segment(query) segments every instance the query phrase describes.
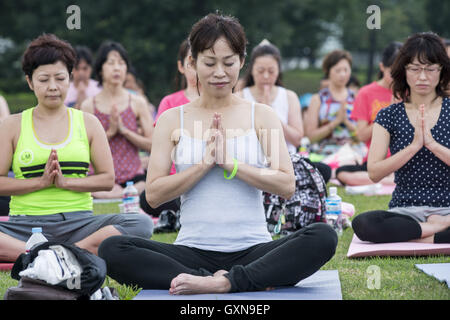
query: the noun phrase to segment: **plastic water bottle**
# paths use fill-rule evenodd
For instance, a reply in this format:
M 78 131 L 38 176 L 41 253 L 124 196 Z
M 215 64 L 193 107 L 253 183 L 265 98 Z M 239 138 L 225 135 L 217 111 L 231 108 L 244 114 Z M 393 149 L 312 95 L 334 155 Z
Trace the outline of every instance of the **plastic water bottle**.
M 33 228 L 32 229 L 32 234 L 26 243 L 26 252 L 29 252 L 32 248 L 34 246 L 48 241 L 46 237 L 42 234 L 42 228 L 40 227 L 35 227 Z
M 326 199 L 326 215 L 328 223 L 331 225 L 338 235 L 342 235 L 343 230 L 342 217 L 342 200 L 340 196 L 338 196 L 336 187 L 330 187 L 329 195 Z
M 305 137 L 304 136 L 301 140 L 301 144 L 299 153 L 303 156 L 307 158 L 309 157 L 309 154 L 310 142 L 309 138 Z
M 134 186 L 134 185 L 133 181 L 127 181 L 126 186 L 123 191 L 123 200 L 122 198 L 123 212 L 126 213 L 138 213 L 140 208 L 139 199 L 139 195 L 137 190 Z

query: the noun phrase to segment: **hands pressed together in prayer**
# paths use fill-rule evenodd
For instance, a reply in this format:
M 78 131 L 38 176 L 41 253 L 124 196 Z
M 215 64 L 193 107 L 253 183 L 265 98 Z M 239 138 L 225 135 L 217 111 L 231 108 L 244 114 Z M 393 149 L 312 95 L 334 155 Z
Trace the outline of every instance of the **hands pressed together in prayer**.
M 207 131 L 208 136 L 207 139 L 206 150 L 203 162 L 209 165 L 210 168 L 217 164 L 222 168 L 228 171 L 232 170 L 234 165 L 232 157 L 228 156 L 226 145 L 226 134 L 224 129 L 222 125 L 222 118 L 221 114 L 216 112 L 213 117 L 210 128 Z

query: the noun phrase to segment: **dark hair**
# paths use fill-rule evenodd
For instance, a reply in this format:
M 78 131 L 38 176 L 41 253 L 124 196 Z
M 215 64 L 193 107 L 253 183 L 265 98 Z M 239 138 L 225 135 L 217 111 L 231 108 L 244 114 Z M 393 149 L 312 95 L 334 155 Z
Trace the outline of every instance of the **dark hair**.
M 345 59 L 349 62 L 350 66 L 352 66 L 352 57 L 350 53 L 344 50 L 334 50 L 326 55 L 324 59 L 322 64 L 322 68 L 326 78 L 329 78 L 329 73 L 331 68 L 337 64 L 342 60 Z
M 75 67 L 77 67 L 81 60 L 83 60 L 90 66 L 92 66 L 93 60 L 93 56 L 91 51 L 88 47 L 84 46 L 77 46 L 75 47 L 76 55 L 76 60 Z
M 409 101 L 410 89 L 406 79 L 406 71 L 405 67 L 417 57 L 418 61 L 423 64 L 438 64 L 442 67 L 440 75 L 439 83 L 436 88 L 436 94 L 442 97 L 446 95 L 445 91 L 450 80 L 450 59 L 447 54 L 446 49 L 441 39 L 435 33 L 429 32 L 415 33 L 409 37 L 401 48 L 399 53 L 391 69 L 393 81 L 392 87 L 394 96 L 407 102 Z
M 401 42 L 393 41 L 395 42 L 391 42 L 386 48 L 385 47 L 382 53 L 381 62 L 382 63 L 384 67 L 391 67 L 395 60 L 397 56 L 402 45 L 402 43 Z M 379 79 L 383 78 L 383 73 L 380 69 L 378 76 Z
M 361 83 L 360 82 L 356 76 L 352 74 L 349 79 L 349 80 L 346 85 L 346 87 L 349 87 L 350 85 L 354 85 L 358 87 L 361 87 Z
M 279 73 L 275 84 L 278 86 L 283 86 L 282 82 L 281 61 L 281 53 L 277 47 L 269 43 L 265 44 L 261 44 L 252 49 L 250 60 L 246 73 L 243 79 L 244 83 L 244 87 L 254 86 L 254 79 L 252 75 L 252 70 L 255 62 L 258 57 L 265 56 L 272 56 L 276 60 L 279 69 Z
M 127 69 L 127 73 L 129 73 L 135 77 L 137 79 L 138 79 L 138 75 L 136 70 L 134 66 L 130 64 Z
M 106 61 L 109 53 L 112 51 L 117 51 L 121 57 L 125 62 L 128 70 L 130 66 L 129 60 L 127 52 L 121 44 L 117 42 L 107 41 L 103 42 L 98 51 L 97 56 L 94 67 L 94 71 L 96 79 L 100 83 L 98 84 L 102 86 L 103 80 L 101 73 L 103 65 Z
M 190 48 L 188 39 L 184 39 L 186 40 L 183 40 L 179 47 L 177 59 L 177 61 L 180 61 L 182 65 L 184 64 L 186 57 L 187 59 L 188 53 Z M 176 71 L 176 75 L 174 79 L 174 84 L 176 92 L 177 91 L 186 89 L 187 85 L 185 77 L 181 75 L 177 67 Z
M 30 79 L 35 69 L 42 65 L 53 64 L 60 61 L 66 65 L 69 75 L 71 74 L 76 58 L 76 53 L 72 46 L 66 41 L 60 39 L 53 34 L 43 34 L 31 42 L 26 49 L 22 58 L 22 70 Z
M 209 14 L 193 24 L 189 37 L 189 43 L 193 59 L 196 60 L 199 53 L 212 48 L 217 40 L 221 37 L 225 38 L 233 52 L 239 55 L 241 61 L 245 60 L 247 42 L 244 30 L 243 28 L 236 18 L 229 16 L 225 16 L 217 14 Z

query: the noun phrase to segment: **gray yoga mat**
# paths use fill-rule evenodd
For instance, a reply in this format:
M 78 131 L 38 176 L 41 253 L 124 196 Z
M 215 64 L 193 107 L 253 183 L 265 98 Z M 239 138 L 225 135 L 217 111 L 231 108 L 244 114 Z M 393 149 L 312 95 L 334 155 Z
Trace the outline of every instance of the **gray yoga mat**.
M 208 294 L 186 295 L 170 295 L 167 290 L 141 290 L 134 300 L 342 300 L 342 294 L 338 271 L 336 270 L 320 270 L 309 277 L 300 281 L 297 285 L 290 287 L 281 287 L 268 291 L 244 292 L 221 294 Z
M 447 285 L 450 289 L 450 263 L 438 263 L 434 264 L 416 264 L 415 266 L 426 274 L 435 278 L 441 282 L 446 282 Z

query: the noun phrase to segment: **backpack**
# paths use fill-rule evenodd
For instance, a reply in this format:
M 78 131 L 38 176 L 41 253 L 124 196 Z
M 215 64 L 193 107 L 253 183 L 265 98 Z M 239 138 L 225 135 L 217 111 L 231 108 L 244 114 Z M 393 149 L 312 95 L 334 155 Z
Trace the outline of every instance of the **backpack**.
M 263 192 L 263 201 L 268 229 L 272 235 L 276 234 L 287 235 L 312 223 L 319 222 L 326 222 L 326 207 L 325 200 L 327 196 L 327 191 L 325 182 L 319 171 L 312 165 L 308 159 L 297 153 L 290 155 L 294 170 L 296 181 L 296 186 L 294 195 L 289 199 L 285 199 L 277 195 L 271 194 L 267 192 Z
M 49 241 L 33 246 L 29 253 L 22 253 L 15 262 L 11 272 L 12 279 L 20 280 L 18 287 L 10 288 L 9 296 L 11 299 L 21 297 L 31 299 L 33 295 L 36 295 L 35 299 L 39 299 L 44 297 L 48 299 L 52 296 L 56 299 L 73 299 L 88 298 L 92 295 L 101 287 L 106 277 L 106 264 L 104 260 L 86 250 L 73 245 Z M 22 277 L 19 273 L 31 267 L 38 256 L 40 250 L 49 250 L 54 246 L 60 246 L 68 250 L 75 258 L 81 269 L 80 275 L 75 278 L 69 278 L 69 279 L 53 285 L 46 283 L 45 285 L 38 279 L 28 279 L 28 277 Z M 61 261 L 61 273 L 65 273 L 68 269 L 63 266 L 69 261 Z

